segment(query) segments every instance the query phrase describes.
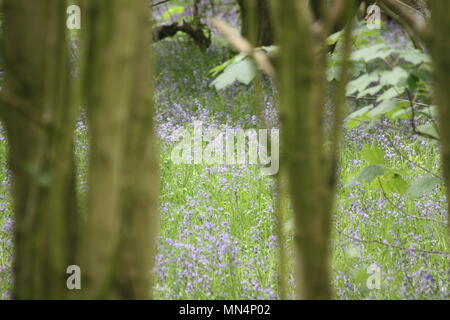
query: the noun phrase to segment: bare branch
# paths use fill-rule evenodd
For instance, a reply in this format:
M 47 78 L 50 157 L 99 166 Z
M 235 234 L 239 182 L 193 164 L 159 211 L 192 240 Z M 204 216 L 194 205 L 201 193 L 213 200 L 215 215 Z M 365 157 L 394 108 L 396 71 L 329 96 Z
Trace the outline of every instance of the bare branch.
M 162 1 L 152 4 L 151 7 L 155 7 L 166 3 L 172 0 L 162 0 Z
M 249 56 L 253 59 L 258 68 L 270 76 L 275 76 L 275 71 L 270 61 L 268 56 L 264 50 L 255 50 L 251 44 L 243 37 L 232 27 L 228 24 L 218 18 L 212 18 L 211 21 L 214 27 L 215 27 L 223 34 L 226 39 L 236 50 Z
M 446 251 L 428 250 L 424 250 L 417 248 L 410 248 L 404 247 L 397 245 L 391 244 L 387 242 L 381 240 L 375 239 L 368 240 L 362 239 L 355 237 L 352 236 L 339 230 L 335 231 L 341 235 L 353 241 L 361 243 L 369 243 L 376 244 L 403 251 L 420 253 L 427 254 L 449 255 L 450 255 L 450 252 Z
M 166 38 L 174 36 L 178 32 L 183 32 L 190 36 L 201 50 L 204 51 L 211 45 L 210 35 L 205 34 L 201 27 L 194 27 L 190 24 L 185 22 L 183 24 L 175 23 L 168 25 L 164 25 L 153 28 L 152 34 L 154 43 L 155 42 L 162 40 Z
M 401 1 L 397 0 L 380 0 L 380 4 L 384 10 L 390 11 L 398 16 L 402 24 L 412 29 L 419 37 L 423 37 L 426 28 L 427 22 L 425 17 L 421 13 L 421 12 Z

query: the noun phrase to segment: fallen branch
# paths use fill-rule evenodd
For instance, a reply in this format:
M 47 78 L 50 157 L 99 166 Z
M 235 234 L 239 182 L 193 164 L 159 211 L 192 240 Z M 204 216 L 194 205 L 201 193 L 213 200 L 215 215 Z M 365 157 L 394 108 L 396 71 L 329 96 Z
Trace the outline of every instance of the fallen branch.
M 159 26 L 153 29 L 153 41 L 156 42 L 175 35 L 178 32 L 182 32 L 190 36 L 201 50 L 204 51 L 211 45 L 211 40 L 210 36 L 205 35 L 204 31 L 200 27 L 196 28 L 192 27 L 189 23 L 185 22 L 183 24 L 175 23 L 169 25 L 165 25 Z

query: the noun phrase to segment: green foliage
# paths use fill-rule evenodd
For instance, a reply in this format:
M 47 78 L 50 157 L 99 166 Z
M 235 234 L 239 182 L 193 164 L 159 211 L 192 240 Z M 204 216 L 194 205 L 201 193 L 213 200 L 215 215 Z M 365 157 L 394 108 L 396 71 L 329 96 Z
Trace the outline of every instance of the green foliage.
M 352 73 L 354 78 L 349 82 L 347 89 L 347 96 L 357 102 L 358 108 L 348 116 L 346 122 L 348 128 L 352 129 L 367 124 L 372 124 L 378 120 L 385 117 L 394 122 L 403 119 L 410 119 L 415 116 L 415 121 L 431 122 L 436 116 L 426 109 L 431 109 L 431 99 L 430 72 L 431 68 L 430 59 L 428 55 L 410 46 L 402 47 L 395 47 L 382 39 L 383 30 L 368 30 L 364 24 L 355 30 L 353 39 L 354 51 L 351 56 L 353 64 Z M 336 51 L 330 56 L 327 77 L 329 81 L 336 81 L 339 69 L 340 41 L 343 33 L 339 32 L 331 36 L 327 41 L 331 44 L 336 44 Z M 429 124 L 417 127 L 418 131 L 425 133 L 431 136 L 438 137 L 435 127 Z
M 174 7 L 169 7 L 161 16 L 163 20 L 169 20 L 174 16 L 178 14 L 183 14 L 185 10 L 185 7 L 183 6 L 172 6 Z
M 431 192 L 434 188 L 441 184 L 442 184 L 442 179 L 430 175 L 426 175 L 419 178 L 412 182 L 411 186 L 409 187 L 408 194 L 414 199 L 418 197 L 422 194 Z
M 240 53 L 224 63 L 213 68 L 209 72 L 210 75 L 215 78 L 210 85 L 214 86 L 217 91 L 228 87 L 234 83 L 237 82 L 247 85 L 251 83 L 257 74 L 257 70 L 252 59 L 247 54 Z M 266 47 L 260 47 L 255 50 L 262 50 L 269 55 L 274 53 L 279 49 L 275 46 L 268 46 Z
M 374 179 L 385 174 L 385 167 L 377 164 L 378 165 L 371 165 L 363 169 L 358 176 L 357 175 L 356 181 L 361 182 L 371 183 Z
M 385 154 L 383 150 L 376 145 L 372 145 L 370 146 L 366 144 L 367 145 L 364 145 L 361 152 L 364 159 L 371 165 L 375 165 L 379 164 L 384 165 L 386 164 Z
M 156 20 L 155 23 L 158 24 L 166 24 L 178 22 L 182 22 L 183 18 L 186 18 L 186 13 L 188 7 L 192 6 L 192 2 L 183 0 L 171 0 L 169 3 L 153 8 L 154 16 Z
M 361 170 L 358 175 L 352 178 L 346 185 L 346 187 L 351 187 L 359 183 L 365 183 L 367 188 L 381 188 L 388 194 L 394 193 L 401 194 L 405 194 L 409 188 L 409 184 L 397 170 L 389 168 L 389 164 L 385 157 L 385 153 L 378 145 L 374 144 L 370 145 L 364 144 L 360 152 L 361 155 L 368 165 Z
M 403 179 L 402 175 L 396 172 L 390 172 L 390 174 L 380 178 L 379 183 L 380 183 L 380 187 L 382 187 L 384 192 L 388 194 L 396 193 L 402 195 L 406 193 L 409 187 L 409 186 L 408 182 Z
M 417 126 L 418 131 L 424 133 L 433 137 L 437 139 L 439 139 L 439 135 L 436 124 L 434 123 L 430 122 L 425 124 Z
M 345 187 L 351 187 L 359 183 L 364 183 L 368 189 L 381 188 L 386 194 L 390 194 L 394 193 L 404 195 L 409 195 L 413 199 L 414 199 L 425 193 L 429 193 L 436 187 L 442 184 L 442 179 L 435 176 L 429 175 L 422 176 L 409 183 L 404 178 L 402 174 L 397 170 L 391 169 L 389 163 L 386 159 L 385 152 L 378 145 L 374 144 L 370 145 L 366 144 L 361 147 L 360 155 L 368 165 L 361 170 L 357 175 L 352 177 Z
M 250 58 L 242 54 L 232 59 L 233 61 L 225 63 L 225 66 L 222 65 L 211 70 L 211 74 L 217 74 L 222 70 L 219 76 L 213 80 L 211 84 L 218 90 L 224 89 L 232 84 L 237 81 L 246 85 L 250 84 L 254 78 L 256 74 L 256 69 L 253 62 Z

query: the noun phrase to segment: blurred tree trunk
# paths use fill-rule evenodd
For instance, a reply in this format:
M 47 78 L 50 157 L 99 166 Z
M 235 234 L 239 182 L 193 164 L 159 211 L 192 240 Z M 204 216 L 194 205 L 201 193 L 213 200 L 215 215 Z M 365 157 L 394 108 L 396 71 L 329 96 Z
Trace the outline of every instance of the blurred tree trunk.
M 45 299 L 64 298 L 68 292 L 66 285 L 66 267 L 74 262 L 77 218 L 76 211 L 75 172 L 73 152 L 73 134 L 77 109 L 70 99 L 71 91 L 67 47 L 65 39 L 66 25 L 66 1 L 52 0 L 31 1 L 27 0 L 3 0 L 4 25 L 2 46 L 6 75 L 5 84 L 2 94 L 1 119 L 6 128 L 9 148 L 9 166 L 11 171 L 15 221 L 14 299 Z
M 87 0 L 83 2 L 85 11 L 83 69 L 84 95 L 88 113 L 91 147 L 90 151 L 88 213 L 83 259 L 83 268 L 89 298 L 109 298 L 142 299 L 150 297 L 151 290 L 150 281 L 155 235 L 157 177 L 155 173 L 155 154 L 152 120 L 152 97 L 150 45 L 147 40 L 150 31 L 148 0 L 112 0 L 108 1 Z
M 330 240 L 331 218 L 335 193 L 338 150 L 343 107 L 347 77 L 348 59 L 350 52 L 350 27 L 346 33 L 346 37 L 341 80 L 335 92 L 335 108 L 330 140 L 331 150 L 326 150 L 324 146 L 326 141 L 324 121 L 325 110 L 326 60 L 327 49 L 326 38 L 333 30 L 338 19 L 321 21 L 321 26 L 315 25 L 312 11 L 302 1 L 288 0 L 281 3 L 273 1 L 273 13 L 277 44 L 281 47 L 277 63 L 282 139 L 282 147 L 281 159 L 289 180 L 289 189 L 293 206 L 295 223 L 294 234 L 296 261 L 297 295 L 302 299 L 330 299 L 332 295 L 329 258 L 330 252 Z M 340 8 L 348 21 L 352 16 L 355 2 L 345 0 Z M 329 10 L 337 9 L 332 5 Z
M 242 27 L 241 34 L 255 46 L 265 46 L 273 44 L 273 31 L 270 16 L 269 0 L 238 0 L 239 8 L 240 6 Z
M 450 95 L 449 87 L 450 81 L 450 1 L 446 0 L 420 1 L 409 1 L 414 2 L 417 6 L 409 6 L 407 1 L 391 0 L 383 0 L 381 3 L 385 8 L 393 12 L 400 24 L 413 31 L 417 36 L 426 46 L 431 56 L 433 62 L 434 94 L 439 114 L 439 131 L 441 143 L 442 164 L 443 172 L 447 188 L 447 199 L 450 199 Z M 431 12 L 431 18 L 427 19 L 426 14 L 428 10 L 427 4 Z M 448 212 L 450 212 L 450 201 L 448 201 Z M 419 5 L 419 9 L 415 8 Z M 421 12 L 417 11 L 421 8 Z
M 450 1 L 446 0 L 435 0 L 429 2 L 431 10 L 431 19 L 429 22 L 429 28 L 424 37 L 430 51 L 434 66 L 434 86 L 435 98 L 439 113 L 439 122 L 443 170 L 444 175 L 447 187 L 447 197 L 449 205 L 448 210 L 450 214 L 450 92 L 449 88 L 450 84 Z M 450 221 L 449 223 L 449 231 L 450 229 Z

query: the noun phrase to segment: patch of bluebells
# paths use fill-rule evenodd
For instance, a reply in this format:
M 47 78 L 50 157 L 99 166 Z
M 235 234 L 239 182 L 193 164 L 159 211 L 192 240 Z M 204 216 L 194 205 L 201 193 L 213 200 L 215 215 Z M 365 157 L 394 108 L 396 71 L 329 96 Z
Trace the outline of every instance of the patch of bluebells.
M 0 174 L 0 191 L 1 189 L 0 198 L 0 299 L 10 299 L 11 295 L 10 291 L 13 283 L 12 267 L 13 249 L 13 237 L 14 221 L 10 211 L 11 206 L 9 196 L 9 191 L 10 187 L 9 176 L 6 164 L 5 154 L 0 154 L 0 161 L 2 166 Z M 2 149 L 6 150 L 6 141 L 4 137 L 3 127 L 0 131 L 0 144 Z
M 277 239 L 274 232 L 273 181 L 258 174 L 256 168 L 249 166 L 200 166 L 176 167 L 167 158 L 173 141 L 172 134 L 177 128 L 191 126 L 194 121 L 203 121 L 206 128 L 253 128 L 260 125 L 251 96 L 251 88 L 236 84 L 219 93 L 212 88 L 207 73 L 211 68 L 229 58 L 226 50 L 211 47 L 205 55 L 198 54 L 195 48 L 169 40 L 155 47 L 157 62 L 156 67 L 155 126 L 161 147 L 161 189 L 160 204 L 161 228 L 157 246 L 154 293 L 156 298 L 179 299 L 277 299 Z M 448 298 L 448 256 L 427 254 L 419 251 L 397 249 L 391 246 L 407 248 L 437 248 L 445 228 L 430 220 L 418 220 L 417 217 L 447 222 L 446 199 L 438 188 L 416 199 L 413 208 L 401 195 L 393 195 L 389 201 L 378 192 L 372 192 L 362 184 L 348 190 L 340 183 L 334 222 L 337 229 L 349 235 L 351 239 L 338 234 L 333 236 L 333 250 L 334 286 L 337 297 L 343 299 L 378 299 L 388 297 L 411 299 L 425 299 Z M 342 176 L 348 175 L 365 164 L 354 156 L 364 144 L 376 142 L 385 152 L 389 163 L 404 163 L 395 150 L 400 150 L 409 156 L 423 159 L 437 154 L 436 145 L 406 133 L 410 128 L 408 123 L 399 123 L 395 133 L 386 129 L 392 125 L 383 119 L 369 130 L 360 128 L 345 132 L 343 144 L 343 160 L 339 169 Z M 10 203 L 2 197 L 0 223 L 0 292 L 3 298 L 9 298 L 12 281 L 11 266 L 12 257 L 11 236 L 13 221 L 9 213 Z M 269 126 L 277 127 L 279 122 L 274 101 L 273 83 L 267 78 L 263 83 L 265 91 L 263 113 Z M 374 263 L 381 268 L 382 290 L 368 290 L 365 284 L 368 275 L 365 270 Z M 83 164 L 87 155 L 87 143 L 81 139 L 86 135 L 85 122 L 81 117 L 77 127 L 77 160 Z M 435 171 L 439 168 L 439 162 L 433 158 L 428 162 Z M 291 271 L 288 276 L 290 289 L 294 288 L 294 279 Z M 80 181 L 85 180 L 85 168 L 81 164 Z M 380 240 L 385 245 L 363 242 L 372 239 Z M 292 252 L 292 237 L 287 235 L 289 252 Z M 3 174 L 3 186 L 8 185 L 7 174 Z M 292 256 L 288 254 L 288 264 L 292 267 Z M 87 186 L 81 182 L 80 190 L 85 191 Z
M 348 235 L 336 234 L 333 245 L 336 295 L 340 298 L 345 299 L 365 298 L 378 299 L 387 296 L 406 299 L 449 299 L 448 280 L 450 268 L 446 243 L 446 226 L 448 219 L 447 200 L 441 187 L 437 187 L 431 192 L 421 194 L 412 204 L 407 195 L 394 194 L 384 195 L 378 187 L 374 188 L 364 184 L 359 184 L 352 188 L 345 188 L 341 182 L 338 198 L 337 213 L 335 217 L 336 229 Z M 409 180 L 428 173 L 415 166 L 414 161 L 405 161 L 405 157 L 409 159 L 420 159 L 421 165 L 438 174 L 440 173 L 439 150 L 434 142 L 425 140 L 412 134 L 409 123 L 401 123 L 393 124 L 384 119 L 375 124 L 369 129 L 361 127 L 345 132 L 343 146 L 343 157 L 347 158 L 346 150 L 360 151 L 363 145 L 375 143 L 384 151 L 389 166 L 409 173 L 403 177 Z M 381 290 L 368 290 L 365 281 L 370 275 L 364 270 L 373 263 L 379 263 L 381 270 Z M 354 159 L 350 161 L 341 161 L 340 170 L 342 176 L 354 174 L 367 165 L 363 160 Z M 447 252 L 447 254 L 429 253 L 425 251 Z M 352 250 L 357 245 L 358 251 Z M 374 240 L 381 243 L 373 244 Z

